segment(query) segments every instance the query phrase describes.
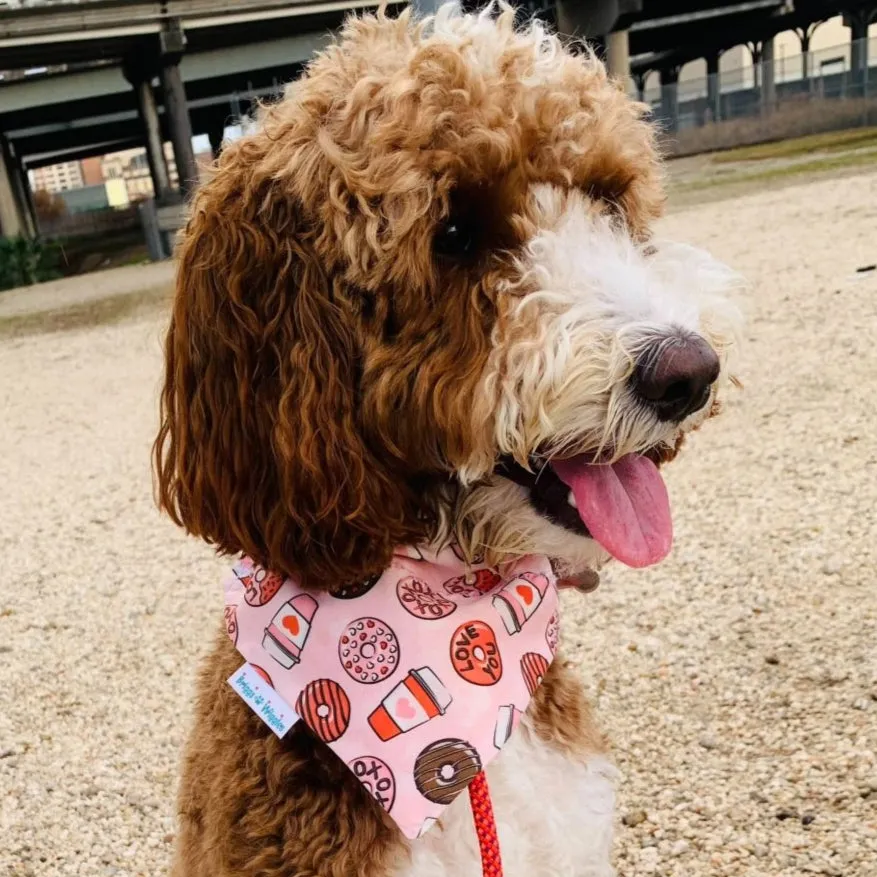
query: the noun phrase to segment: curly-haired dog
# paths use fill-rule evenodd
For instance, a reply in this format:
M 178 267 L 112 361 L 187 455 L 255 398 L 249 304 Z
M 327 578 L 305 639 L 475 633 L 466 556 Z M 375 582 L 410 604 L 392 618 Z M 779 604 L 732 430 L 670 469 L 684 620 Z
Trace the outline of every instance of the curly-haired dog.
M 445 9 L 427 23 L 371 15 L 348 23 L 336 45 L 317 57 L 281 101 L 262 110 L 256 131 L 226 148 L 213 178 L 198 191 L 179 251 L 179 280 L 166 349 L 167 367 L 156 459 L 161 504 L 179 525 L 231 555 L 242 555 L 313 590 L 332 591 L 386 570 L 397 546 L 455 542 L 494 563 L 532 553 L 548 556 L 562 581 L 575 584 L 612 555 L 633 567 L 658 561 L 670 548 L 670 518 L 657 466 L 673 458 L 685 434 L 715 412 L 734 337 L 733 313 L 723 300 L 732 276 L 700 251 L 651 239 L 664 199 L 652 128 L 591 55 L 571 52 L 538 24 L 516 29 L 512 11 L 472 16 Z M 344 764 L 303 726 L 279 741 L 225 684 L 242 659 L 222 633 L 201 674 L 197 720 L 184 758 L 175 872 L 176 877 L 263 877 L 286 875 L 461 877 L 482 873 L 469 802 L 461 795 L 427 836 L 409 843 Z M 555 660 L 506 749 L 487 769 L 507 877 L 610 874 L 612 771 L 574 671 Z

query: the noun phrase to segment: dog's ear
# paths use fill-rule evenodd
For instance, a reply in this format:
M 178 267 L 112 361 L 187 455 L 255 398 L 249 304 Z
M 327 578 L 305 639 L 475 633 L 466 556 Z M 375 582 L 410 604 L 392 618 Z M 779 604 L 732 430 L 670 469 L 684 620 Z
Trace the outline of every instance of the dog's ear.
M 229 554 L 245 553 L 274 571 L 297 576 L 306 587 L 333 588 L 387 567 L 394 547 L 418 537 L 410 528 L 420 517 L 414 495 L 365 444 L 357 407 L 362 354 L 348 300 L 328 253 L 318 254 L 320 234 L 289 187 L 258 168 L 263 158 L 254 144 L 244 140 L 229 148 L 213 177 L 196 195 L 190 220 L 178 247 L 179 267 L 172 317 L 166 340 L 166 372 L 154 458 L 159 503 L 179 525 Z

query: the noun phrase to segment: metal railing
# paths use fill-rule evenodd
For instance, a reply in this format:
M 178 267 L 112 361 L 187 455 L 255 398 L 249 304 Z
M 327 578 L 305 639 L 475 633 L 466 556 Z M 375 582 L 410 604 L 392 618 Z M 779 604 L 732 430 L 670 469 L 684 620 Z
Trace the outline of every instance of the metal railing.
M 849 128 L 877 125 L 877 39 L 854 42 L 825 50 L 762 63 L 738 71 L 646 88 L 641 98 L 652 107 L 653 114 L 667 134 L 668 149 L 673 154 L 680 155 Z M 872 57 L 876 66 L 868 65 Z

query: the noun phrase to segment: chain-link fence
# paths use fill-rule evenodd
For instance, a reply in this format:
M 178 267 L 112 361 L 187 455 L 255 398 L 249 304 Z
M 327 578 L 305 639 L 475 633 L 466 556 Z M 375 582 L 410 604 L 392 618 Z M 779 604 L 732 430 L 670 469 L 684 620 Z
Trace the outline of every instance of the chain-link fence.
M 852 42 L 830 49 L 760 62 L 749 67 L 696 79 L 687 79 L 662 85 L 651 82 L 658 79 L 657 73 L 652 75 L 640 97 L 652 107 L 653 113 L 666 133 L 669 154 L 682 155 L 835 130 L 877 125 L 877 67 L 869 66 L 869 59 L 877 59 L 877 39 Z

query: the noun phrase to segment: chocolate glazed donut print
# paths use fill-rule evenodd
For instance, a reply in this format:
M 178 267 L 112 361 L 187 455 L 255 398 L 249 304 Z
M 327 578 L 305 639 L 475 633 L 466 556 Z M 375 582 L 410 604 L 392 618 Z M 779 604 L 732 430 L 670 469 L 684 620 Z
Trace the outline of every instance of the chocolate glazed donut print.
M 460 739 L 444 739 L 435 742 L 423 749 L 416 758 L 414 766 L 414 780 L 418 791 L 431 802 L 443 805 L 450 804 L 459 794 L 465 790 L 474 778 L 481 770 L 481 760 L 477 751 L 467 742 Z
M 360 582 L 345 585 L 335 592 L 331 592 L 331 596 L 343 600 L 352 600 L 363 596 L 369 592 L 379 580 L 382 574 L 376 574 L 367 578 Z

